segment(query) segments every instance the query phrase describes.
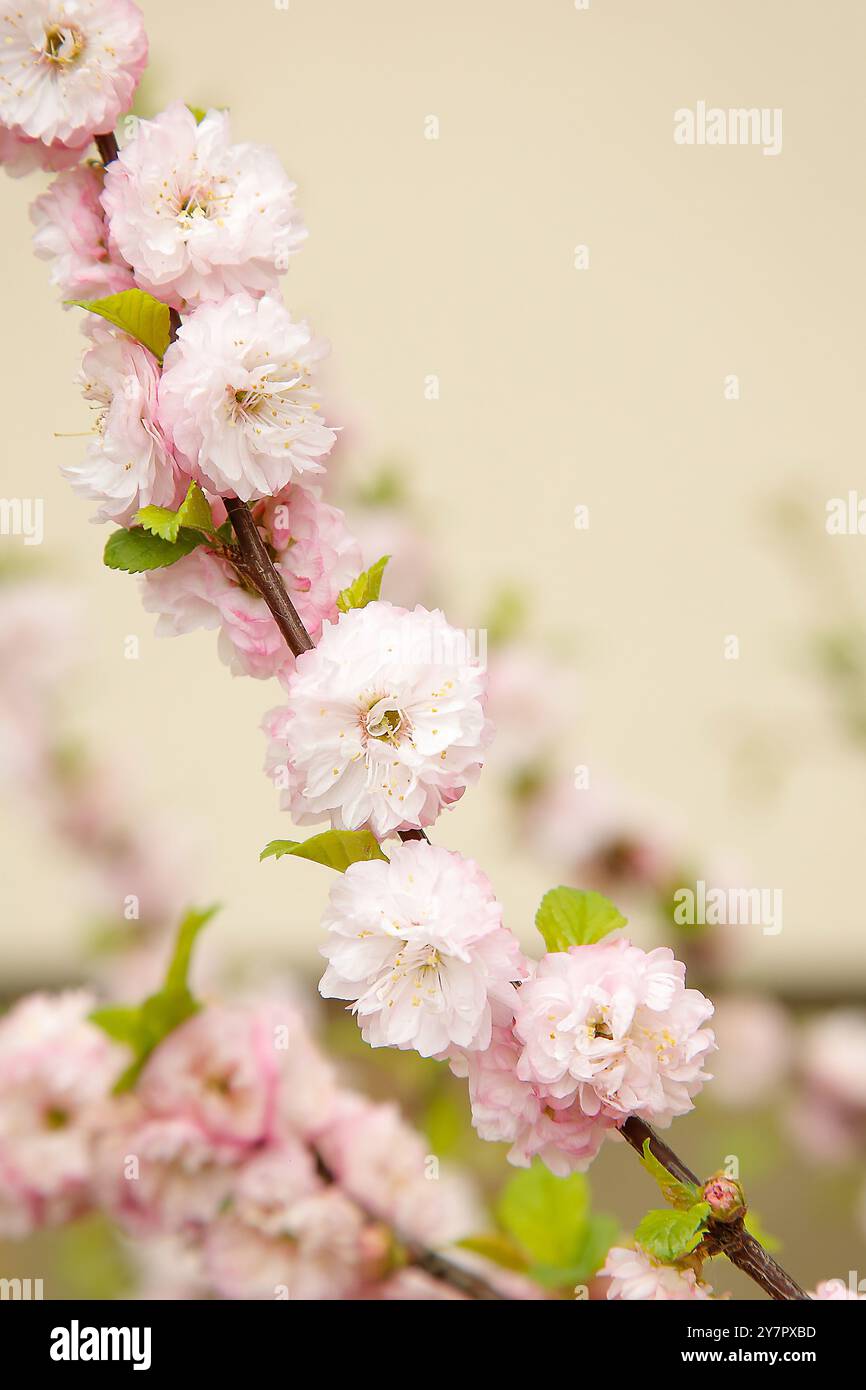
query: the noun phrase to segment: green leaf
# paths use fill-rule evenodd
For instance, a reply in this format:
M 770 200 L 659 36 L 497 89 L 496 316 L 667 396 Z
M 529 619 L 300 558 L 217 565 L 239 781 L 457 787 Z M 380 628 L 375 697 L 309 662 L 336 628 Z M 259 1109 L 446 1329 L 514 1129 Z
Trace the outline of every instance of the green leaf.
M 337 607 L 343 613 L 355 608 L 360 608 L 379 598 L 384 570 L 390 558 L 386 554 L 367 570 L 363 572 L 346 588 L 339 593 L 337 600 Z
M 536 914 L 535 923 L 550 952 L 565 951 L 571 946 L 596 943 L 611 931 L 625 926 L 627 921 L 611 902 L 599 893 L 561 886 L 548 891 L 544 896 Z
M 195 118 L 197 124 L 200 124 L 206 115 L 207 114 L 207 110 L 187 102 L 187 108 Z
M 582 1174 L 577 1173 L 565 1178 L 557 1178 L 540 1162 L 530 1168 L 519 1172 L 509 1180 L 498 1203 L 497 1213 L 500 1224 L 536 1264 L 552 1266 L 563 1266 L 571 1263 L 581 1248 L 585 1235 L 589 1209 L 589 1191 L 587 1182 Z
M 110 535 L 104 548 L 103 561 L 108 568 L 133 573 L 138 573 L 170 565 L 189 554 L 206 539 L 201 532 L 183 528 L 179 530 L 174 541 L 167 540 L 140 527 L 134 527 L 129 529 L 120 528 Z
M 177 511 L 157 506 L 147 506 L 136 513 L 135 522 L 149 532 L 169 542 L 175 542 L 182 526 L 214 535 L 213 519 L 210 506 L 202 490 L 195 481 L 191 481 L 183 502 Z
M 694 1184 L 685 1184 L 674 1178 L 657 1159 L 650 1149 L 650 1139 L 645 1139 L 643 1147 L 643 1156 L 641 1162 L 645 1168 L 657 1182 L 666 1201 L 676 1208 L 685 1210 L 693 1206 L 699 1199 L 699 1188 Z
M 136 1006 L 114 1006 L 96 1010 L 89 1017 L 114 1041 L 128 1045 L 133 1053 L 133 1060 L 115 1084 L 114 1091 L 119 1094 L 132 1088 L 152 1051 L 178 1026 L 198 1010 L 199 1006 L 188 987 L 188 973 L 193 946 L 199 933 L 219 909 L 215 906 L 203 910 L 192 909 L 184 916 L 179 928 L 174 951 L 162 988 Z
M 698 1202 L 685 1211 L 653 1210 L 647 1213 L 635 1230 L 635 1239 L 651 1256 L 664 1263 L 674 1263 L 692 1251 L 699 1245 L 704 1233 L 706 1220 L 711 1208 L 704 1202 Z
M 277 840 L 270 842 L 260 854 L 261 861 L 271 857 L 278 859 L 287 854 L 313 861 L 342 872 L 355 862 L 388 859 L 375 838 L 369 830 L 353 831 L 330 830 L 309 838 L 305 841 Z
M 129 289 L 95 301 L 73 300 L 67 302 L 98 315 L 135 338 L 153 353 L 161 363 L 170 340 L 170 307 L 140 289 Z

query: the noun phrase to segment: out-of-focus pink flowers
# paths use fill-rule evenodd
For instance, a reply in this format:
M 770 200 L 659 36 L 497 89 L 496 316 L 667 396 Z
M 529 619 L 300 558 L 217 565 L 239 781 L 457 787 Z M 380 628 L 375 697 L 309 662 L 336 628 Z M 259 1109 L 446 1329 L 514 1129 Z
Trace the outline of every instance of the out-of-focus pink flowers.
M 327 1186 L 317 1173 L 310 1151 L 298 1144 L 285 1143 L 251 1157 L 238 1172 L 225 1213 L 207 1229 L 204 1240 L 204 1265 L 215 1292 L 230 1299 L 281 1299 L 334 1300 L 349 1298 L 359 1290 L 363 1266 L 365 1216 L 340 1189 Z
M 450 1047 L 486 1049 L 490 1040 L 493 1009 L 499 1004 L 513 1014 L 514 982 L 528 973 L 516 940 L 502 924 L 502 911 L 485 876 L 472 860 L 420 840 L 395 846 L 389 862 L 377 860 L 353 864 L 333 883 L 323 923 L 329 937 L 322 950 L 329 963 L 319 986 L 322 996 L 351 1000 L 365 1040 L 373 1046 L 412 1048 L 427 1057 L 444 1053 Z
M 28 0 L 25 6 L 16 0 L 2 0 L 0 7 L 0 123 L 19 135 L 40 141 L 50 149 L 58 144 L 81 151 L 96 134 L 111 133 L 120 115 L 128 109 L 147 59 L 147 41 L 140 9 L 130 0 Z
M 103 186 L 103 172 L 98 166 L 86 164 L 58 175 L 47 191 L 38 197 L 31 206 L 30 217 L 36 229 L 33 239 L 35 255 L 51 264 L 51 282 L 65 299 L 91 299 L 120 292 L 134 286 L 133 275 L 118 253 L 109 236 L 100 200 Z
M 153 120 L 140 121 L 135 135 L 108 168 L 103 202 L 113 234 L 140 287 L 179 309 L 222 299 L 241 290 L 256 294 L 274 289 L 292 254 L 307 235 L 294 204 L 295 185 L 290 181 L 273 149 L 255 144 L 232 144 L 228 114 L 211 109 L 199 123 L 183 102 L 175 102 Z
M 271 294 L 257 300 L 246 294 L 236 294 L 218 304 L 205 304 L 183 321 L 175 341 L 167 350 L 159 392 L 160 421 L 187 470 L 211 491 L 234 494 L 246 501 L 272 496 L 291 482 L 322 471 L 322 461 L 334 444 L 335 434 L 318 416 L 319 404 L 311 372 L 326 351 L 325 345 L 313 339 L 306 323 L 294 322 L 280 300 Z
M 144 346 L 125 333 L 117 332 L 98 320 L 86 325 L 92 345 L 84 355 L 80 378 L 84 396 L 97 404 L 97 436 L 88 447 L 84 462 L 61 470 L 81 496 L 100 503 L 95 519 L 99 521 L 113 520 L 127 525 L 140 507 L 151 505 L 178 507 L 187 488 L 158 422 L 156 413 L 159 370 L 156 359 Z
M 840 1009 L 811 1018 L 798 1041 L 796 1060 L 800 1076 L 800 1084 L 787 1116 L 789 1130 L 801 1150 L 812 1159 L 833 1163 L 843 1163 L 861 1156 L 866 1138 L 866 1012 L 854 1009 Z
M 343 614 L 336 625 L 325 624 L 319 645 L 299 657 L 287 682 L 288 705 L 269 714 L 265 727 L 272 739 L 267 762 L 272 776 L 284 790 L 283 803 L 298 824 L 327 820 L 336 828 L 355 829 L 368 825 L 379 839 L 411 826 L 428 826 L 476 780 L 492 730 L 484 710 L 485 676 L 469 650 L 466 635 L 451 627 L 440 611 L 405 610 L 380 601 Z
M 421 1137 L 405 1123 L 393 1104 L 373 1104 L 359 1095 L 346 1094 L 335 1108 L 330 1120 L 317 1137 L 316 1146 L 331 1173 L 348 1195 L 354 1197 L 371 1215 L 421 1241 L 439 1245 L 465 1237 L 483 1225 L 483 1216 L 470 1186 L 455 1173 L 441 1171 L 438 1158 L 428 1153 Z
M 585 1116 L 602 1114 L 618 1123 L 633 1113 L 662 1126 L 693 1108 L 692 1098 L 707 1078 L 703 1064 L 714 1047 L 713 1033 L 706 1027 L 714 1008 L 699 991 L 684 988 L 685 966 L 665 947 L 647 953 L 622 938 L 607 938 L 599 942 L 545 955 L 532 978 L 518 993 L 515 1033 L 524 1046 L 517 1069 L 520 1078 L 543 1087 L 555 1109 L 576 1103 Z
M 634 1301 L 664 1301 L 705 1300 L 713 1296 L 711 1287 L 698 1279 L 694 1271 L 658 1263 L 642 1250 L 613 1247 L 608 1254 L 606 1262 L 599 1274 L 600 1279 L 606 1277 L 610 1280 L 606 1298 Z
M 85 992 L 70 992 L 54 996 L 39 994 L 25 997 L 0 1019 L 0 1235 L 21 1236 L 38 1227 L 66 1222 L 86 1210 L 92 1202 L 92 1145 L 106 1094 L 122 1067 L 123 1055 L 87 1017 L 94 1001 Z
M 57 732 L 56 698 L 76 662 L 81 642 L 81 601 L 59 584 L 43 580 L 21 582 L 5 582 L 0 585 L 0 775 L 12 785 L 30 787 L 39 785 L 47 770 Z
M 860 1293 L 853 1290 L 841 1279 L 836 1278 L 819 1282 L 815 1289 L 809 1293 L 809 1297 L 818 1300 L 843 1301 L 859 1301 L 866 1300 L 866 1293 Z
M 156 630 L 158 636 L 173 636 L 199 628 L 219 628 L 219 652 L 233 673 L 264 679 L 286 672 L 294 660 L 263 598 L 243 587 L 232 565 L 201 547 L 172 566 L 146 574 L 142 580 L 144 609 L 160 614 Z M 313 641 L 317 640 L 324 620 L 337 618 L 336 597 L 362 570 L 360 549 L 348 530 L 342 513 L 305 488 L 290 486 L 255 510 L 259 528 L 300 617 Z
M 713 1025 L 718 1051 L 713 1063 L 714 1073 L 713 1097 L 725 1105 L 749 1107 L 760 1104 L 776 1092 L 790 1065 L 793 1049 L 792 1030 L 785 1010 L 771 999 L 745 995 L 723 995 L 716 999 Z

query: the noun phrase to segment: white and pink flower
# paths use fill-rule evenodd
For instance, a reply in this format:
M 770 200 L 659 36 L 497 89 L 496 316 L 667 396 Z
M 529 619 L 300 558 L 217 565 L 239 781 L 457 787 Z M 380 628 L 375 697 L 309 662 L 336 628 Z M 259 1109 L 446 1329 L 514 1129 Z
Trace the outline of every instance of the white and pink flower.
M 329 963 L 319 986 L 322 996 L 351 1000 L 365 1040 L 371 1045 L 413 1048 L 423 1056 L 443 1055 L 451 1046 L 469 1049 L 486 1048 L 490 1042 L 493 1011 L 497 1005 L 513 1013 L 514 983 L 528 974 L 517 941 L 502 924 L 502 912 L 488 880 L 473 861 L 422 840 L 396 845 L 389 861 L 377 860 L 355 863 L 333 883 L 323 923 L 329 938 L 322 951 Z
M 97 404 L 96 438 L 88 447 L 84 462 L 61 469 L 79 495 L 100 504 L 94 520 L 129 524 L 138 509 L 151 504 L 173 508 L 181 504 L 188 480 L 182 476 L 157 420 L 156 412 L 159 371 L 157 360 L 141 343 L 99 321 L 86 324 L 92 345 L 84 354 L 80 379 L 85 398 Z
M 431 825 L 442 809 L 454 803 L 478 776 L 493 729 L 485 715 L 485 672 L 469 651 L 466 635 L 449 626 L 440 610 L 406 610 L 378 601 L 343 614 L 335 625 L 326 622 L 318 645 L 298 658 L 287 682 L 288 704 L 269 715 L 265 726 L 272 739 L 268 757 L 269 771 L 284 792 L 283 803 L 299 825 L 328 819 L 335 828 L 356 829 L 368 825 L 379 839 L 404 828 Z
M 607 1299 L 633 1301 L 667 1301 L 706 1300 L 712 1297 L 712 1288 L 698 1279 L 693 1269 L 658 1263 L 642 1250 L 613 1247 L 608 1253 L 606 1262 L 598 1276 L 609 1279 Z
M 94 299 L 133 288 L 135 283 L 130 269 L 123 261 L 109 237 L 100 200 L 103 184 L 103 170 L 96 165 L 85 164 L 58 175 L 47 191 L 38 197 L 31 206 L 30 217 L 36 229 L 33 239 L 35 255 L 51 264 L 51 281 L 65 299 Z
M 693 1108 L 692 1097 L 708 1078 L 703 1065 L 715 1045 L 712 1032 L 705 1026 L 713 1013 L 712 1004 L 698 991 L 685 988 L 685 968 L 666 947 L 645 952 L 622 937 L 607 938 L 599 942 L 545 955 L 532 978 L 518 993 L 515 1032 L 524 1047 L 517 1067 L 520 1078 L 542 1086 L 557 1109 L 575 1102 L 588 1117 L 602 1114 L 619 1123 L 633 1113 L 662 1126 Z
M 257 300 L 246 294 L 236 294 L 218 304 L 205 304 L 183 322 L 166 354 L 159 394 L 160 421 L 189 472 L 211 491 L 233 494 L 246 501 L 272 496 L 294 481 L 322 472 L 322 461 L 334 444 L 335 434 L 318 416 L 319 405 L 311 371 L 325 353 L 325 345 L 313 339 L 305 322 L 295 323 L 279 299 L 270 295 Z
M 38 140 L 50 148 L 59 144 L 81 151 L 96 134 L 111 133 L 120 115 L 128 109 L 147 59 L 147 39 L 140 9 L 130 0 L 28 0 L 25 6 L 14 0 L 0 0 L 0 123 L 18 135 Z
M 258 294 L 275 288 L 287 262 L 307 235 L 293 202 L 296 188 L 283 169 L 275 152 L 264 145 L 232 144 L 228 113 L 211 109 L 201 121 L 179 100 L 154 119 L 138 122 L 137 133 L 108 168 L 103 202 L 115 239 L 141 287 L 179 310 L 241 291 Z
M 527 1167 L 538 1156 L 555 1176 L 563 1177 L 575 1171 L 585 1171 L 596 1156 L 606 1135 L 614 1126 L 614 1122 L 603 1114 L 585 1115 L 577 1104 L 562 1105 L 548 1097 L 545 1088 L 520 1078 L 517 1069 L 521 1048 L 510 1023 L 494 1025 L 490 1045 L 483 1051 L 451 1051 L 450 1060 L 453 1073 L 468 1080 L 473 1126 L 484 1141 L 510 1143 L 508 1159 L 513 1165 Z

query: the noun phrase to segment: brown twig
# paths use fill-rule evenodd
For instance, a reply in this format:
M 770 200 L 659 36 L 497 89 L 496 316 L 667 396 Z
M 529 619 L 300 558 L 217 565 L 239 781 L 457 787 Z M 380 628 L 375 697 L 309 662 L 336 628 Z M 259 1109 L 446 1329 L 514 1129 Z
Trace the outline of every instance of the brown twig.
M 295 656 L 312 648 L 313 644 L 287 592 L 280 576 L 270 557 L 247 504 L 236 497 L 224 497 L 223 500 L 237 540 L 241 564 L 245 574 L 267 604 L 285 641 Z
M 105 167 L 107 165 L 117 158 L 118 152 L 118 145 L 114 133 L 110 132 L 105 134 L 95 136 L 94 140 L 102 162 Z
M 808 1300 L 808 1295 L 769 1254 L 755 1237 L 745 1230 L 742 1218 L 732 1222 L 715 1221 L 709 1220 L 710 1244 L 757 1283 L 774 1300 Z M 621 1132 L 631 1146 L 643 1157 L 644 1142 L 649 1141 L 650 1151 L 671 1176 L 684 1183 L 702 1186 L 700 1180 L 648 1124 L 632 1115 L 621 1128 Z
M 342 1189 L 352 1202 L 363 1211 L 366 1216 L 377 1223 L 388 1228 L 408 1263 L 423 1270 L 432 1277 L 451 1286 L 468 1297 L 478 1301 L 496 1301 L 509 1300 L 510 1296 L 499 1289 L 483 1276 L 457 1263 L 447 1256 L 429 1247 L 394 1226 L 348 1188 Z M 337 1186 L 337 1178 L 318 1149 L 314 1150 L 317 1171 L 324 1181 Z

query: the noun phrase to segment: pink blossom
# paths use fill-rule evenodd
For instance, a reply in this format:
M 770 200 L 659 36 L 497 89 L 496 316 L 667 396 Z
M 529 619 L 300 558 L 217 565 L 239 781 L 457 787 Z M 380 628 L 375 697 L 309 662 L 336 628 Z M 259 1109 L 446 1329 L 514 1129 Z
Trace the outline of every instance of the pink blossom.
M 135 135 L 107 171 L 103 201 L 115 239 L 141 287 L 178 309 L 245 291 L 256 294 L 275 289 L 289 255 L 297 251 L 306 233 L 294 206 L 295 185 L 289 180 L 273 150 L 265 146 L 231 143 L 229 115 L 211 109 L 200 122 L 182 102 L 176 101 L 155 119 L 140 121 Z
M 267 762 L 272 776 L 285 790 L 283 802 L 298 825 L 328 819 L 336 828 L 355 829 L 368 825 L 380 839 L 402 828 L 432 825 L 441 809 L 454 803 L 477 777 L 493 730 L 485 716 L 485 673 L 469 652 L 467 637 L 449 625 L 440 611 L 406 610 L 379 601 L 343 614 L 336 624 L 325 623 L 319 645 L 299 657 L 287 681 L 288 705 L 268 716 L 266 728 L 272 739 Z
M 236 294 L 218 304 L 205 304 L 183 321 L 175 341 L 166 352 L 159 394 L 160 421 L 185 466 L 211 491 L 234 494 L 246 501 L 276 495 L 289 483 L 323 471 L 322 459 L 328 454 L 337 436 L 318 416 L 319 404 L 312 377 L 313 369 L 326 352 L 325 344 L 313 339 L 306 323 L 295 323 L 275 295 L 256 299 L 247 294 Z
M 330 961 L 319 986 L 322 996 L 351 1000 L 365 1040 L 373 1046 L 413 1048 L 425 1057 L 443 1053 L 452 1045 L 463 1048 L 485 1048 L 490 1040 L 493 1002 L 503 999 L 512 1013 L 513 982 L 527 973 L 516 939 L 502 926 L 502 913 L 488 880 L 473 861 L 420 840 L 395 846 L 389 862 L 378 860 L 355 863 L 333 883 L 323 925 L 330 937 L 321 952 Z
M 100 199 L 103 185 L 103 172 L 98 166 L 86 164 L 59 174 L 47 191 L 38 197 L 31 206 L 30 215 L 36 230 L 33 240 L 35 255 L 51 264 L 51 281 L 65 299 L 94 299 L 135 287 L 132 275 L 109 238 Z
M 633 1301 L 663 1301 L 706 1300 L 712 1296 L 712 1288 L 699 1280 L 693 1269 L 658 1263 L 642 1250 L 614 1247 L 609 1250 L 605 1265 L 599 1273 L 599 1277 L 607 1277 L 610 1281 L 606 1298 Z
M 188 481 L 182 477 L 156 418 L 156 404 L 159 369 L 156 359 L 141 343 L 97 320 L 86 326 L 92 345 L 84 354 L 80 379 L 85 398 L 97 403 L 97 438 L 89 445 L 84 462 L 61 469 L 79 495 L 100 503 L 95 519 L 129 524 L 138 509 L 151 504 L 174 508 L 181 503 Z
M 0 125 L 0 164 L 11 177 L 18 178 L 37 170 L 52 172 L 69 169 L 78 164 L 86 150 L 87 144 L 73 148 L 58 142 L 50 144 L 26 136 L 18 129 Z
M 85 992 L 69 992 L 53 996 L 37 994 L 24 997 L 0 1019 L 0 1234 L 21 1236 L 38 1226 L 66 1222 L 87 1209 L 91 1201 L 91 1151 L 99 1115 L 122 1064 L 122 1054 L 87 1017 L 95 1002 Z
M 264 679 L 287 672 L 294 660 L 263 598 L 243 587 L 235 570 L 229 563 L 201 548 L 171 566 L 150 572 L 143 577 L 143 607 L 159 614 L 157 636 L 174 636 L 200 627 L 219 628 L 219 652 L 233 673 Z M 313 641 L 319 637 L 323 620 L 337 617 L 336 597 L 361 571 L 360 549 L 348 531 L 343 514 L 301 487 L 290 486 L 259 508 L 259 528 L 300 617 Z
M 547 954 L 539 964 L 534 977 L 519 992 L 514 1032 L 524 1045 L 517 1071 L 520 1078 L 542 1086 L 555 1107 L 576 1102 L 587 1116 L 603 1114 L 619 1123 L 633 1113 L 663 1126 L 692 1108 L 692 1098 L 707 1078 L 702 1065 L 714 1045 L 712 1032 L 704 1027 L 714 1009 L 700 992 L 684 987 L 685 968 L 666 947 L 646 953 L 625 939 L 608 937 L 598 943 Z
M 574 1171 L 584 1171 L 595 1157 L 613 1121 L 601 1114 L 592 1117 L 585 1115 L 575 1103 L 556 1109 L 543 1088 L 521 1078 L 516 1071 L 521 1049 L 510 1024 L 495 1025 L 490 1045 L 483 1051 L 452 1051 L 450 1055 L 452 1071 L 468 1080 L 473 1126 L 483 1140 L 510 1143 L 508 1161 L 518 1166 L 529 1167 L 533 1158 L 539 1157 L 554 1174 L 563 1177 Z
M 120 115 L 128 109 L 147 59 L 147 42 L 141 11 L 131 0 L 28 0 L 24 7 L 15 0 L 0 0 L 0 29 L 5 40 L 0 48 L 0 124 L 51 146 L 57 142 L 82 149 L 94 135 L 112 131 Z

